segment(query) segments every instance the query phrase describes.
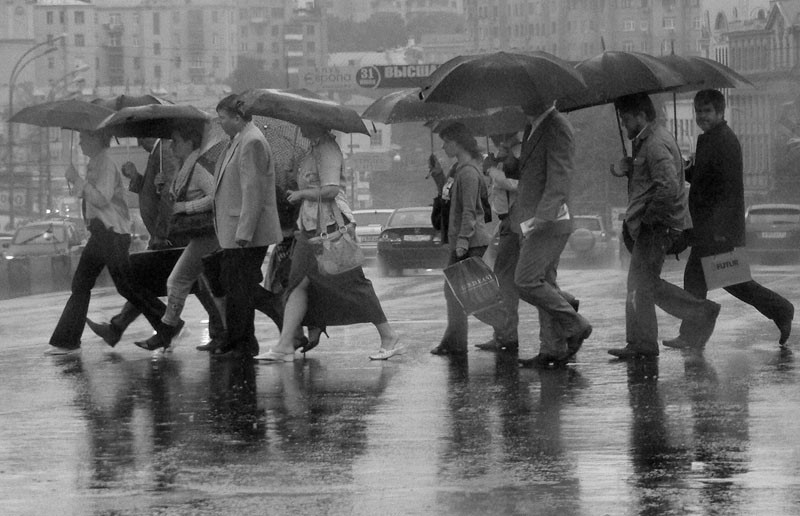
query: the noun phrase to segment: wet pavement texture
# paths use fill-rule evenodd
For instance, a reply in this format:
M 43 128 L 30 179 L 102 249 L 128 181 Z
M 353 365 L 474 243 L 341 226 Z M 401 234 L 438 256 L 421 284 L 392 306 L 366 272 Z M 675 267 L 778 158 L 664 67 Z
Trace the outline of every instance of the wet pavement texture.
M 0 302 L 0 513 L 14 515 L 215 515 L 309 514 L 512 515 L 800 515 L 800 378 L 793 351 L 800 347 L 800 329 L 783 352 L 777 345 L 778 332 L 772 322 L 720 290 L 709 297 L 724 304 L 716 330 L 703 357 L 663 348 L 659 359 L 626 363 L 611 360 L 605 349 L 624 344 L 624 271 L 561 269 L 560 286 L 576 295 L 595 330 L 569 369 L 543 372 L 517 368 L 516 357 L 471 350 L 466 361 L 429 355 L 446 326 L 441 271 L 384 279 L 368 268 L 388 316 L 409 350 L 387 362 L 369 362 L 367 355 L 378 348 L 378 333 L 369 325 L 330 328 L 319 347 L 294 364 L 264 365 L 214 360 L 193 348 L 207 340 L 202 307 L 191 297 L 184 315 L 188 327 L 171 355 L 153 355 L 132 345 L 152 332 L 141 317 L 113 350 L 86 329 L 80 356 L 44 357 L 47 340 L 67 297 L 65 293 L 34 296 Z M 796 301 L 800 298 L 800 267 L 755 267 L 754 278 Z M 521 357 L 532 357 L 539 334 L 533 308 L 521 304 Z M 96 291 L 89 316 L 107 321 L 123 303 L 114 289 Z M 257 332 L 264 350 L 278 336 L 267 318 L 257 315 Z M 487 341 L 492 330 L 472 319 L 469 334 L 472 344 Z M 675 337 L 679 322 L 659 312 L 661 338 Z M 680 266 L 674 266 L 665 277 L 680 285 Z

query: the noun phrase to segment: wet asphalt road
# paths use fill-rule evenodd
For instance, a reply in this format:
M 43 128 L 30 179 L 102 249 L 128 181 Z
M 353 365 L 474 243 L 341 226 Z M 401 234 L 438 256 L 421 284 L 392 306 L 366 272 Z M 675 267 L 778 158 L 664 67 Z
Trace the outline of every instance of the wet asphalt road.
M 441 273 L 431 272 L 384 280 L 369 269 L 390 320 L 402 334 L 408 353 L 384 363 L 366 359 L 378 344 L 377 332 L 370 325 L 330 328 L 330 336 L 303 361 L 285 365 L 258 365 L 213 361 L 193 347 L 206 339 L 201 306 L 192 298 L 185 313 L 188 328 L 172 355 L 153 357 L 131 343 L 151 334 L 145 320 L 136 321 L 116 349 L 109 348 L 87 330 L 79 357 L 51 357 L 41 355 L 67 294 L 49 294 L 0 302 L 0 513 L 12 515 L 412 514 L 423 515 L 541 514 L 546 515 L 800 515 L 800 376 L 795 358 L 800 349 L 800 328 L 786 352 L 778 349 L 776 328 L 751 308 L 718 290 L 709 297 L 724 304 L 716 331 L 702 358 L 663 348 L 657 361 L 629 363 L 611 361 L 605 348 L 620 345 L 624 336 L 624 273 L 618 270 L 561 270 L 561 285 L 581 299 L 581 309 L 596 329 L 568 370 L 539 372 L 518 369 L 514 358 L 471 350 L 467 362 L 429 355 L 445 326 Z M 800 298 L 800 266 L 754 268 L 755 278 L 797 302 Z M 107 320 L 123 303 L 112 289 L 101 289 L 93 298 L 89 316 Z M 522 357 L 532 356 L 537 328 L 531 308 L 521 305 Z M 257 331 L 264 348 L 277 338 L 276 331 L 265 317 L 257 316 Z M 487 341 L 491 331 L 476 320 L 471 322 L 471 342 Z M 660 312 L 662 337 L 674 337 L 678 322 Z M 679 282 L 678 267 L 667 276 Z

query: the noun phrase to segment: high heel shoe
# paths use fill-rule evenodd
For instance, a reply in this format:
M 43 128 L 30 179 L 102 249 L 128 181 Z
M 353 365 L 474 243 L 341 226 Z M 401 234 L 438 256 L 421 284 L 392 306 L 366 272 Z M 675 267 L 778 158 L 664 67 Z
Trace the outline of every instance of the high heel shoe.
M 301 352 L 305 355 L 309 351 L 316 347 L 319 343 L 323 332 L 327 338 L 330 338 L 326 331 L 319 328 L 309 328 L 309 338 L 306 339 L 306 344 L 295 349 Z M 313 334 L 317 334 L 316 335 L 312 337 Z

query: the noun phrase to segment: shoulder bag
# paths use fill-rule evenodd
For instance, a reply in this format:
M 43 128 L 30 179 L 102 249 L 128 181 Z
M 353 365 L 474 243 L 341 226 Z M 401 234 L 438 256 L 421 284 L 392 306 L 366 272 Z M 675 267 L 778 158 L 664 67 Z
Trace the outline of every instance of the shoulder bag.
M 173 213 L 168 222 L 167 238 L 171 241 L 184 241 L 188 239 L 213 236 L 215 233 L 213 212 L 210 210 L 194 213 Z M 182 202 L 186 200 L 186 196 L 192 177 L 195 165 L 193 164 L 186 181 L 176 196 L 175 202 Z
M 327 228 L 321 224 L 321 210 L 322 200 L 320 195 L 317 200 L 317 236 L 310 238 L 309 243 L 313 246 L 320 273 L 324 275 L 338 275 L 360 267 L 363 263 L 365 257 L 360 247 L 348 230 L 340 210 L 335 201 L 330 202 L 338 230 L 332 234 L 327 233 Z

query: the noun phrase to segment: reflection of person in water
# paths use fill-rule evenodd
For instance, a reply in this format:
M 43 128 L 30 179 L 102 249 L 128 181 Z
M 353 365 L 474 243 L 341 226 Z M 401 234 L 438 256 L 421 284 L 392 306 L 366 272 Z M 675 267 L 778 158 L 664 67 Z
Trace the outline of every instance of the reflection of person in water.
M 749 386 L 748 381 L 741 381 L 740 372 L 748 367 L 746 358 L 742 356 L 742 363 L 733 363 L 734 374 L 730 383 L 722 384 L 715 370 L 702 355 L 698 356 L 692 355 L 685 360 L 685 381 L 690 399 L 693 422 L 693 455 L 691 459 L 695 470 L 705 479 L 714 479 L 703 483 L 703 487 L 700 491 L 701 505 L 719 507 L 722 502 L 727 513 L 739 513 L 734 508 L 744 502 L 738 487 L 728 482 L 719 482 L 748 472 L 749 424 L 748 404 Z
M 156 361 L 107 361 L 90 365 L 86 364 L 77 356 L 64 366 L 62 374 L 75 382 L 76 403 L 86 420 L 91 469 L 90 488 L 123 487 L 127 488 L 162 489 L 174 484 L 178 469 L 173 467 L 170 451 L 175 443 L 175 381 L 180 378 L 176 363 L 168 360 Z M 144 486 L 131 485 L 139 478 L 141 463 L 152 465 L 152 472 Z M 141 421 L 143 415 L 151 424 L 150 428 L 138 426 L 135 421 Z M 153 440 L 144 439 L 141 432 Z
M 234 361 L 212 361 L 209 375 L 209 405 L 211 409 L 209 415 L 211 428 L 221 433 L 230 434 L 239 440 L 246 442 L 257 442 L 266 436 L 266 426 L 263 409 L 259 409 L 257 404 L 255 368 L 252 361 Z

